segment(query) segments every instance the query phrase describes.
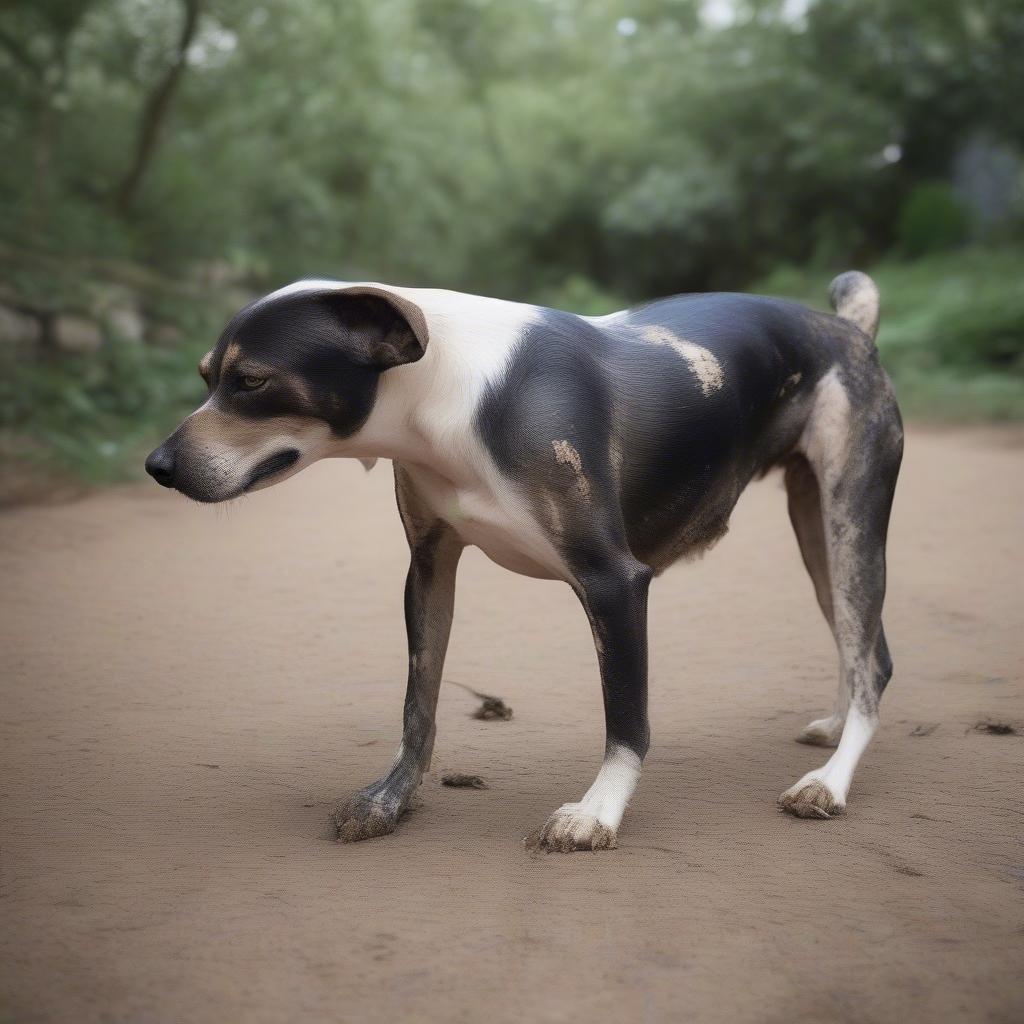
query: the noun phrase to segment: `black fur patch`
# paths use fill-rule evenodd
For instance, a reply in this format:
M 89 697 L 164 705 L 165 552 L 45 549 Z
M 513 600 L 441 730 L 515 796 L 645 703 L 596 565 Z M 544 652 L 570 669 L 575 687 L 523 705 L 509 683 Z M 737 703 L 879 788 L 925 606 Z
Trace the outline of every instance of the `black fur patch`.
M 362 426 L 373 407 L 381 371 L 419 358 L 423 351 L 402 315 L 383 298 L 326 291 L 296 293 L 269 300 L 260 300 L 236 315 L 222 334 L 214 352 L 211 369 L 213 389 L 218 392 L 218 403 L 227 411 L 255 419 L 285 415 L 310 416 L 325 420 L 339 437 L 349 436 Z M 242 379 L 251 364 L 271 370 L 267 384 L 256 390 L 245 389 Z M 225 355 L 237 345 L 238 355 L 226 366 Z
M 551 457 L 552 445 L 567 440 L 578 454 L 595 504 L 599 498 L 617 508 L 632 554 L 656 567 L 717 537 L 723 530 L 738 495 L 752 477 L 771 467 L 793 446 L 803 421 L 801 414 L 816 383 L 834 359 L 835 347 L 852 327 L 791 303 L 744 295 L 716 294 L 678 297 L 651 303 L 603 324 L 558 311 L 544 311 L 542 319 L 524 332 L 505 376 L 491 387 L 480 407 L 476 426 L 499 467 L 532 494 L 565 490 L 567 475 Z M 709 352 L 721 376 L 716 387 L 701 380 L 670 338 Z

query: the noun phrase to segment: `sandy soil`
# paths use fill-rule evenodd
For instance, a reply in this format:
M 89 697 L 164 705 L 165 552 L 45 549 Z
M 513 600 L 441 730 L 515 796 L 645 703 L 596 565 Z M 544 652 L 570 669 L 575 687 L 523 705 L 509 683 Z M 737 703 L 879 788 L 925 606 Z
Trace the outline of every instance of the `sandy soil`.
M 116 490 L 65 506 L 10 511 L 2 516 L 2 587 L 0 1020 L 93 1022 L 486 1021 L 1019 1021 L 1024 1019 L 1024 737 L 976 731 L 983 718 L 1024 727 L 1021 510 L 1024 505 L 1024 444 L 1018 432 L 912 432 L 892 530 L 887 625 L 897 671 L 883 705 L 883 727 L 859 771 L 846 820 L 798 821 L 776 811 L 775 796 L 823 757 L 792 737 L 831 705 L 835 657 L 794 546 L 778 477 L 753 486 L 741 502 L 730 535 L 704 561 L 670 570 L 651 594 L 653 753 L 613 853 L 528 855 L 521 837 L 591 782 L 603 747 L 598 681 L 587 625 L 568 587 L 513 577 L 469 551 L 463 562 L 448 677 L 503 696 L 516 710 L 512 721 L 478 722 L 464 690 L 444 687 L 433 770 L 417 809 L 393 837 L 347 847 L 320 838 L 329 806 L 383 771 L 397 741 L 405 672 L 401 593 L 406 554 L 385 464 L 367 476 L 357 464 L 325 464 L 227 510 L 202 509 L 153 486 Z M 481 774 L 488 790 L 442 788 L 445 771 Z

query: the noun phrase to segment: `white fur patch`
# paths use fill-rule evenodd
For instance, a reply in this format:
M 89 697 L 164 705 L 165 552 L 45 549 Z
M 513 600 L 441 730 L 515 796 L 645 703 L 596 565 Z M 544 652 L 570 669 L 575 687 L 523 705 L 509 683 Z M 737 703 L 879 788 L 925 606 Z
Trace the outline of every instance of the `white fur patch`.
M 858 614 L 851 604 L 845 583 L 855 579 L 860 568 L 856 540 L 861 527 L 855 516 L 857 510 L 846 506 L 835 498 L 837 486 L 847 468 L 850 455 L 851 407 L 849 399 L 836 370 L 832 369 L 817 383 L 813 408 L 798 446 L 807 457 L 820 482 L 824 517 L 828 526 L 825 537 L 833 604 L 834 631 L 840 658 L 840 672 L 844 677 L 858 664 L 861 627 Z
M 537 307 L 448 291 L 387 286 L 371 282 L 315 282 L 300 282 L 281 291 L 332 287 L 340 291 L 373 288 L 416 306 L 423 315 L 429 338 L 421 360 L 389 370 L 382 375 L 377 398 L 369 419 L 355 436 L 339 446 L 338 454 L 365 458 L 377 456 L 433 465 L 445 460 L 457 465 L 476 443 L 472 420 L 487 385 L 500 377 L 525 329 L 538 318 Z
M 798 446 L 811 463 L 823 485 L 830 486 L 846 464 L 848 457 L 850 426 L 850 403 L 846 391 L 839 378 L 837 370 L 833 368 L 826 373 L 816 385 L 813 405 Z
M 601 768 L 594 782 L 579 804 L 564 805 L 561 810 L 571 809 L 596 818 L 600 823 L 613 831 L 617 830 L 641 774 L 641 761 L 637 754 L 627 747 L 613 744 L 609 747 Z
M 867 715 L 853 704 L 848 711 L 839 745 L 827 763 L 821 770 L 822 777 L 833 791 L 839 795 L 844 803 L 849 792 L 854 772 L 863 753 L 877 729 L 877 717 Z
M 877 728 L 877 717 L 868 716 L 853 704 L 848 710 L 842 734 L 837 748 L 825 765 L 808 773 L 782 795 L 782 799 L 797 797 L 802 791 L 813 790 L 815 785 L 822 785 L 827 789 L 840 813 L 845 806 L 855 770 L 863 753 Z
M 539 830 L 526 838 L 526 847 L 567 852 L 581 849 L 593 850 L 614 848 L 617 844 L 617 830 L 640 774 L 640 759 L 634 752 L 625 747 L 613 745 L 607 751 L 604 763 L 594 783 L 580 802 L 564 804 L 553 813 Z

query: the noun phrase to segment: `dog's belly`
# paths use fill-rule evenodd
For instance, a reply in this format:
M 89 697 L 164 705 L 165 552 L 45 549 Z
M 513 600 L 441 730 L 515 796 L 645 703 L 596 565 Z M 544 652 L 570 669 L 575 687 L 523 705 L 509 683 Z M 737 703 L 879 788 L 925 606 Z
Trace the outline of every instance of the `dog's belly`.
M 522 542 L 523 537 L 492 519 L 467 519 L 452 524 L 466 543 L 477 547 L 493 562 L 514 573 L 540 579 L 560 579 L 565 577 L 560 565 L 556 566 L 534 551 L 526 549 Z
M 482 481 L 475 481 L 472 485 L 459 487 L 439 474 L 423 467 L 405 466 L 419 496 L 437 516 L 449 524 L 466 544 L 477 547 L 493 562 L 514 573 L 540 579 L 567 579 L 567 572 L 560 555 L 528 511 L 526 502 L 512 492 L 489 486 Z
M 635 556 L 659 573 L 681 559 L 696 557 L 713 547 L 727 532 L 731 513 L 741 489 L 736 485 L 720 484 L 710 491 L 696 507 L 683 512 L 671 504 L 650 511 L 638 521 L 627 523 L 627 534 L 630 546 Z

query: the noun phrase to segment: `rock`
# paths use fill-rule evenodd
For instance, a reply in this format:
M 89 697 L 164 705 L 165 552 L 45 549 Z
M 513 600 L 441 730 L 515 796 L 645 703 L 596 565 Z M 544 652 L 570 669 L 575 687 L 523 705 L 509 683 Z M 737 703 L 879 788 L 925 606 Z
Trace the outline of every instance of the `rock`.
M 4 306 L 0 306 L 0 344 L 23 345 L 29 345 L 38 344 L 42 338 L 42 324 L 38 318 L 9 308 Z
M 53 326 L 53 342 L 59 350 L 67 352 L 95 352 L 100 348 L 103 338 L 102 333 L 98 325 L 92 321 L 80 316 L 63 313 L 55 318 Z
M 106 321 L 111 333 L 120 340 L 135 343 L 142 343 L 146 326 L 142 316 L 137 309 L 127 306 L 109 309 L 106 314 Z

